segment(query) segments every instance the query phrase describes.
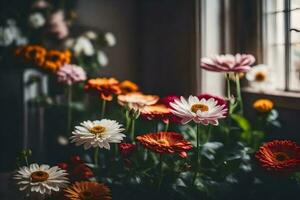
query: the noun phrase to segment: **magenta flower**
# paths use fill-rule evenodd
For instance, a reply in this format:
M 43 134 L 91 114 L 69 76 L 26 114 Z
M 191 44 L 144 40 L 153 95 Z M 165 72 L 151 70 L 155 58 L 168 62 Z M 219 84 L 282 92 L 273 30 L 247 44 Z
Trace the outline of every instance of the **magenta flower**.
M 67 64 L 63 66 L 57 71 L 57 74 L 58 82 L 61 82 L 68 85 L 71 85 L 78 82 L 84 81 L 87 79 L 86 74 L 86 73 L 82 67 L 74 65 L 68 64 Z
M 253 55 L 247 54 L 239 54 L 233 55 L 227 54 L 225 55 L 219 55 L 211 57 L 206 57 L 201 59 L 201 63 L 200 66 L 204 69 L 211 71 L 220 72 L 233 72 L 237 73 L 242 72 L 246 72 L 251 69 L 250 65 L 252 65 L 255 61 L 255 59 Z

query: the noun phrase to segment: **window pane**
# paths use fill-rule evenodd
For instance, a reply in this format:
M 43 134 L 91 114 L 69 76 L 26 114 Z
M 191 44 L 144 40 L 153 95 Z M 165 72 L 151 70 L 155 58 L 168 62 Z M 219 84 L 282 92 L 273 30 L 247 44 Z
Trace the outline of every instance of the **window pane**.
M 296 10 L 291 12 L 291 28 L 294 29 L 300 30 L 300 10 Z M 291 34 L 291 42 L 294 43 L 300 42 L 300 33 L 295 32 L 297 31 L 292 31 Z
M 285 81 L 284 76 L 285 72 L 284 53 L 284 45 L 272 45 L 269 47 L 268 54 L 268 63 L 267 63 L 272 69 L 272 74 L 274 77 L 274 83 L 277 89 L 284 89 Z
M 291 45 L 291 63 L 290 80 L 290 89 L 293 90 L 300 91 L 300 44 L 298 43 Z M 297 34 L 300 35 L 300 33 Z
M 291 0 L 291 9 L 299 8 L 300 6 L 300 0 Z

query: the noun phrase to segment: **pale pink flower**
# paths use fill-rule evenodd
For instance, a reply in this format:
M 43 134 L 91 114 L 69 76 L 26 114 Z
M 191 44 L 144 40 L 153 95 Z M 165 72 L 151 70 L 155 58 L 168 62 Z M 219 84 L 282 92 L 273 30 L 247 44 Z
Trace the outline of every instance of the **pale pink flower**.
M 69 33 L 69 30 L 65 21 L 64 16 L 64 12 L 61 10 L 59 10 L 51 15 L 49 19 L 49 32 L 50 32 L 55 35 L 58 39 L 63 39 L 67 37 Z
M 208 99 L 204 98 L 204 97 L 200 99 L 196 96 L 189 96 L 188 100 L 186 100 L 183 96 L 179 99 L 175 99 L 174 102 L 170 102 L 171 109 L 172 107 L 171 112 L 182 119 L 180 123 L 185 124 L 191 121 L 193 121 L 196 123 L 200 123 L 206 125 L 210 124 L 215 125 L 215 126 L 219 124 L 218 120 L 226 117 L 227 113 L 227 107 L 225 101 L 222 104 L 219 100 L 212 96 Z
M 63 66 L 57 71 L 57 74 L 58 82 L 60 82 L 64 83 L 68 85 L 71 85 L 77 82 L 85 81 L 87 79 L 86 74 L 86 73 L 82 67 L 70 64 L 67 64 Z
M 237 73 L 242 72 L 247 72 L 252 67 L 250 67 L 255 61 L 255 59 L 253 55 L 247 54 L 237 54 L 235 55 L 228 54 L 224 55 L 218 55 L 211 57 L 206 57 L 201 59 L 201 63 L 200 66 L 204 69 L 211 71 L 220 72 L 233 72 Z
M 49 7 L 49 3 L 47 1 L 43 0 L 37 0 L 32 4 L 32 8 L 39 9 L 44 9 L 48 7 Z

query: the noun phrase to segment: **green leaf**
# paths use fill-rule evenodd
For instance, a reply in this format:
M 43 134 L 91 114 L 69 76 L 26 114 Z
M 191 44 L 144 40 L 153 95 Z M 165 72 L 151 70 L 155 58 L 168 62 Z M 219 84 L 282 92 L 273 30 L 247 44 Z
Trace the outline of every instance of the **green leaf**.
M 237 114 L 232 114 L 231 116 L 234 121 L 237 122 L 237 123 L 245 132 L 250 130 L 251 126 L 248 120 L 242 116 Z

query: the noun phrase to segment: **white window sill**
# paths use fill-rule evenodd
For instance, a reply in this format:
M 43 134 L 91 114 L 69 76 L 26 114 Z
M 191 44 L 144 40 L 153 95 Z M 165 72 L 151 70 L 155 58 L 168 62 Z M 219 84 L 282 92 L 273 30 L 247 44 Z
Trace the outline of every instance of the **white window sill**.
M 250 96 L 253 98 L 268 98 L 274 101 L 276 106 L 277 107 L 291 109 L 295 109 L 300 110 L 300 92 L 291 92 L 276 90 L 269 91 L 267 92 L 263 92 L 256 90 L 252 88 L 246 87 L 247 88 L 243 88 L 242 91 L 246 98 L 249 96 Z

